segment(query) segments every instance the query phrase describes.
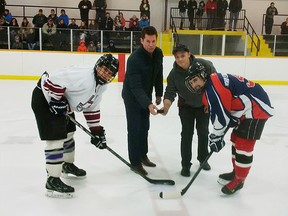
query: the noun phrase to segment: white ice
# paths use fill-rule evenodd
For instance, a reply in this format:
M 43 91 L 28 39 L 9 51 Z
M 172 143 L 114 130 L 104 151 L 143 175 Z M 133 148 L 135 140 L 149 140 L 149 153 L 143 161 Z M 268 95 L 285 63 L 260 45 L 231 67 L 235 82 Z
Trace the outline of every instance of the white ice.
M 197 136 L 193 140 L 193 162 L 191 178 L 180 176 L 180 123 L 175 102 L 166 118 L 161 115 L 151 116 L 151 127 L 149 133 L 149 158 L 157 164 L 157 168 L 147 168 L 149 178 L 174 179 L 176 186 L 154 185 L 149 183 L 140 176 L 131 171 L 125 164 L 107 150 L 99 150 L 90 144 L 90 137 L 78 127 L 75 135 L 76 143 L 76 160 L 75 164 L 87 171 L 87 178 L 83 180 L 63 180 L 74 187 L 76 191 L 73 199 L 53 199 L 45 196 L 45 186 L 46 176 L 44 154 L 44 142 L 40 141 L 35 120 L 30 104 L 32 91 L 37 81 L 20 81 L 0 80 L 1 109 L 0 114 L 0 216 L 16 215 L 31 216 L 80 216 L 175 216 L 231 216 L 272 216 L 288 216 L 287 206 L 288 176 L 287 161 L 288 157 L 287 128 L 288 117 L 287 112 L 287 86 L 264 86 L 270 97 L 276 112 L 275 116 L 268 120 L 261 140 L 256 143 L 253 166 L 242 190 L 229 197 L 221 195 L 221 186 L 217 183 L 218 175 L 224 172 L 231 171 L 230 147 L 229 136 L 225 137 L 227 145 L 220 153 L 214 153 L 209 160 L 212 171 L 201 171 L 185 195 L 177 199 L 160 199 L 159 192 L 181 191 L 188 183 L 199 166 L 196 156 Z M 101 124 L 106 128 L 108 146 L 128 161 L 127 146 L 127 136 L 125 112 L 121 95 L 122 83 L 111 83 L 105 93 L 101 106 Z M 77 113 L 76 118 L 82 124 L 87 127 L 82 113 Z

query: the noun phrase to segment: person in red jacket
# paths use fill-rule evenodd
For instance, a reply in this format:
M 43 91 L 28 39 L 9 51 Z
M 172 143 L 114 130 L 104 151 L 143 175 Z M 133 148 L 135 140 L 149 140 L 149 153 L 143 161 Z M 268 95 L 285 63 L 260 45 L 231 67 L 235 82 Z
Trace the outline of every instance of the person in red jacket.
M 79 45 L 77 48 L 77 51 L 80 52 L 87 52 L 87 47 L 85 41 L 86 40 L 80 40 Z
M 205 6 L 205 10 L 207 15 L 208 22 L 207 20 L 207 30 L 209 30 L 213 29 L 215 22 L 214 24 L 216 17 L 217 4 L 216 0 L 208 0 Z
M 260 139 L 265 123 L 274 113 L 274 109 L 271 105 L 268 95 L 260 85 L 237 75 L 216 73 L 212 70 L 210 65 L 203 61 L 195 60 L 192 65 L 188 76 L 185 82 L 189 90 L 193 92 L 203 93 L 202 98 L 203 104 L 209 106 L 209 112 L 210 118 L 213 128 L 209 136 L 209 146 L 212 152 L 218 152 L 225 146 L 224 137 L 229 128 L 233 128 L 230 139 L 232 143 L 232 158 L 233 170 L 232 172 L 219 175 L 219 183 L 226 183 L 221 190 L 224 194 L 230 195 L 243 188 L 244 182 L 251 168 L 253 159 L 253 152 L 256 141 Z

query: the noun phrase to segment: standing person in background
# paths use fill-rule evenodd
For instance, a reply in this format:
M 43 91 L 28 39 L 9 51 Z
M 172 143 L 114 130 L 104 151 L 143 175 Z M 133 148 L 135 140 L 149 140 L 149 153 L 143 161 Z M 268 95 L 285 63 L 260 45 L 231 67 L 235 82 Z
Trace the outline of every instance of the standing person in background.
M 93 8 L 95 8 L 96 12 L 96 21 L 98 25 L 99 26 L 100 26 L 102 21 L 105 17 L 107 5 L 106 0 L 94 0 L 93 4 Z
M 81 65 L 76 65 L 52 71 L 44 72 L 33 91 L 31 104 L 37 123 L 39 135 L 42 141 L 46 141 L 45 151 L 47 178 L 46 184 L 47 196 L 56 197 L 69 198 L 73 196 L 74 188 L 62 182 L 60 178 L 62 172 L 64 176 L 71 175 L 82 178 L 86 176 L 86 171 L 77 167 L 74 163 L 75 159 L 75 145 L 74 134 L 76 130 L 75 124 L 66 117 L 67 113 L 75 119 L 75 112 L 82 112 L 86 120 L 90 130 L 94 137 L 90 139 L 92 144 L 101 149 L 106 148 L 105 130 L 100 124 L 100 104 L 103 92 L 107 89 L 106 85 L 112 81 L 118 72 L 119 61 L 110 54 L 105 54 L 98 59 L 95 66 Z
M 238 18 L 239 18 L 239 14 L 242 8 L 242 0 L 230 0 L 228 8 L 229 8 L 230 15 L 229 22 L 229 27 L 228 31 L 231 31 L 232 29 L 232 23 L 233 25 L 233 30 L 236 31 Z
M 271 34 L 274 21 L 274 15 L 278 15 L 278 11 L 276 7 L 275 8 L 275 3 L 273 2 L 271 2 L 269 7 L 268 7 L 266 11 L 265 22 L 265 33 L 269 35 Z
M 216 0 L 209 0 L 206 2 L 205 9 L 207 16 L 207 25 L 206 29 L 209 30 L 210 30 L 214 29 L 215 25 L 216 16 L 217 10 L 217 5 Z
M 227 0 L 217 0 L 217 10 L 216 23 L 215 28 L 216 26 L 216 30 L 225 30 L 225 23 L 226 25 L 225 20 L 226 12 L 228 7 L 228 3 Z
M 188 13 L 187 11 L 188 15 L 188 16 L 190 24 L 189 29 L 191 30 L 195 30 L 194 18 L 197 7 L 197 3 L 196 0 L 189 0 L 187 5 Z
M 0 16 L 3 16 L 4 14 L 6 3 L 6 1 L 4 0 L 0 0 Z
M 85 22 L 86 28 L 88 28 L 89 20 L 89 12 L 92 7 L 92 5 L 90 1 L 88 0 L 81 0 L 78 5 L 79 11 L 80 9 L 80 14 L 81 20 Z
M 141 3 L 139 8 L 140 10 L 140 17 L 141 17 L 145 14 L 148 18 L 149 20 L 150 18 L 150 7 L 149 0 L 141 0 Z
M 190 73 L 185 83 L 191 92 L 203 93 L 203 103 L 209 107 L 209 112 L 211 121 L 213 128 L 209 136 L 209 144 L 211 151 L 218 152 L 225 146 L 224 137 L 229 128 L 233 128 L 230 139 L 232 143 L 232 160 L 233 170 L 232 172 L 219 175 L 219 183 L 224 185 L 221 190 L 225 195 L 230 195 L 243 188 L 244 182 L 248 175 L 253 161 L 253 152 L 256 141 L 260 139 L 263 130 L 266 122 L 274 113 L 274 109 L 271 105 L 268 95 L 260 85 L 237 75 L 216 73 L 204 62 L 194 61 Z
M 127 61 L 127 67 L 125 79 L 123 84 L 122 95 L 124 101 L 126 112 L 128 136 L 128 148 L 129 158 L 133 171 L 142 175 L 148 175 L 147 171 L 143 168 L 142 164 L 149 167 L 154 167 L 157 165 L 150 161 L 147 155 L 148 151 L 148 133 L 150 125 L 150 114 L 155 115 L 157 114 L 156 110 L 157 110 L 156 106 L 160 104 L 163 93 L 163 54 L 161 49 L 156 46 L 158 33 L 154 26 L 150 26 L 142 29 L 141 34 L 141 46 L 134 51 L 129 57 Z M 156 105 L 155 106 L 152 101 L 152 96 L 153 88 L 155 88 Z
M 178 101 L 179 115 L 182 127 L 181 136 L 181 144 L 180 148 L 181 152 L 181 166 L 182 164 L 181 176 L 190 177 L 190 171 L 192 155 L 192 143 L 194 131 L 194 128 L 196 128 L 198 139 L 198 145 L 197 158 L 201 165 L 208 155 L 208 133 L 209 120 L 208 109 L 202 104 L 202 94 L 189 91 L 185 84 L 185 80 L 191 70 L 191 66 L 194 61 L 204 61 L 211 65 L 212 70 L 215 71 L 213 64 L 207 60 L 196 58 L 191 54 L 187 46 L 179 44 L 173 49 L 173 53 L 175 60 L 173 67 L 167 78 L 167 84 L 164 96 L 163 105 L 164 103 L 163 111 L 163 115 L 167 114 L 177 95 L 178 95 Z M 203 166 L 203 170 L 210 170 L 211 168 L 207 161 Z
M 205 3 L 203 0 L 199 2 L 199 4 L 198 8 L 196 12 L 197 28 L 198 30 L 202 30 L 203 28 L 203 20 L 202 18 L 204 13 L 205 7 Z
M 178 29 L 183 30 L 183 27 L 185 19 L 187 6 L 187 1 L 185 0 L 180 0 L 178 3 L 179 14 L 181 18 L 180 23 L 180 28 Z

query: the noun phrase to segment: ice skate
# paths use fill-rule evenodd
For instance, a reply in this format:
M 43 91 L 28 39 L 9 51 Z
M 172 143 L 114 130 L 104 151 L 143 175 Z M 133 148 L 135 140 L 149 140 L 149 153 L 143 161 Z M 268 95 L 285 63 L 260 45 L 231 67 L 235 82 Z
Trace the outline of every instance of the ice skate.
M 224 185 L 225 185 L 233 180 L 235 176 L 235 171 L 233 170 L 232 172 L 228 173 L 221 174 L 219 175 L 219 179 L 217 181 L 219 184 Z
M 62 166 L 62 177 L 67 178 L 74 177 L 81 178 L 85 178 L 86 176 L 86 171 L 82 169 L 80 169 L 75 165 L 73 164 L 75 163 L 70 163 L 64 162 Z
M 73 198 L 74 188 L 70 186 L 63 183 L 59 177 L 53 177 L 49 176 L 46 183 L 46 187 L 47 191 L 46 192 L 46 196 L 54 198 Z
M 235 193 L 237 191 L 243 188 L 244 182 L 245 181 L 238 179 L 236 176 L 231 182 L 227 184 L 221 189 L 222 193 L 227 194 L 225 195 L 230 195 Z

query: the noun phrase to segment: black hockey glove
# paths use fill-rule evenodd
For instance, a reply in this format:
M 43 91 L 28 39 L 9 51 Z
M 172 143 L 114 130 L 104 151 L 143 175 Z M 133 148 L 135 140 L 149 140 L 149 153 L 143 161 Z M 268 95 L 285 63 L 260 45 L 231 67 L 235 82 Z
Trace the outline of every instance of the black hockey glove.
M 91 137 L 91 143 L 97 147 L 97 148 L 101 149 L 105 149 L 107 146 L 106 142 L 105 131 L 103 127 L 102 126 L 98 126 L 98 127 L 93 128 L 91 131 L 94 136 L 94 138 Z
M 209 146 L 211 150 L 211 151 L 215 152 L 219 152 L 225 145 L 225 141 L 223 140 L 224 136 L 218 136 L 214 134 L 210 134 L 209 137 Z
M 59 115 L 58 116 L 62 115 L 66 115 L 68 107 L 68 104 L 66 100 L 57 100 L 53 98 L 51 98 L 51 100 L 49 104 L 49 108 L 51 112 L 55 115 Z

